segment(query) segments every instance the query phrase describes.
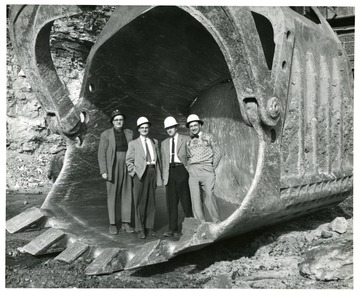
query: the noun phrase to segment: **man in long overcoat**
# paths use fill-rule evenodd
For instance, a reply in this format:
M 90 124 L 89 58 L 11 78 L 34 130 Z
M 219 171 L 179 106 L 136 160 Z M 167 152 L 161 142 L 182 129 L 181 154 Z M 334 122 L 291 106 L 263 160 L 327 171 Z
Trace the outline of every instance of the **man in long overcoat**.
M 126 116 L 118 110 L 116 110 L 111 113 L 110 121 L 113 125 L 113 127 L 104 131 L 101 135 L 98 152 L 98 161 L 101 175 L 104 180 L 106 180 L 107 190 L 107 201 L 109 220 L 110 224 L 109 231 L 112 234 L 117 234 L 118 232 L 117 224 L 120 212 L 118 212 L 119 202 L 121 203 L 121 220 L 122 222 L 121 229 L 129 233 L 133 233 L 134 231 L 130 225 L 131 219 L 132 195 L 132 180 L 128 173 L 125 160 L 129 142 L 133 139 L 133 132 L 129 129 L 124 129 L 124 124 Z

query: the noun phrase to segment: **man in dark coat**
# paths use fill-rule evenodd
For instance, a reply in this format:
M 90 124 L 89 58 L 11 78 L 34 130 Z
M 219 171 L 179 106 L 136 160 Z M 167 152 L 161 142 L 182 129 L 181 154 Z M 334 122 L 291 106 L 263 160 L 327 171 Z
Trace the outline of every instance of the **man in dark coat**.
M 133 133 L 131 130 L 123 128 L 126 116 L 118 110 L 114 110 L 111 115 L 110 121 L 113 125 L 113 127 L 106 130 L 101 134 L 98 152 L 98 158 L 100 173 L 103 179 L 106 180 L 107 190 L 107 200 L 109 219 L 110 224 L 109 231 L 112 234 L 118 234 L 118 229 L 116 225 L 119 219 L 117 209 L 118 202 L 121 202 L 121 217 L 122 225 L 120 229 L 132 234 L 134 231 L 130 225 L 131 219 L 132 195 L 132 180 L 128 173 L 125 160 L 129 142 L 133 139 Z

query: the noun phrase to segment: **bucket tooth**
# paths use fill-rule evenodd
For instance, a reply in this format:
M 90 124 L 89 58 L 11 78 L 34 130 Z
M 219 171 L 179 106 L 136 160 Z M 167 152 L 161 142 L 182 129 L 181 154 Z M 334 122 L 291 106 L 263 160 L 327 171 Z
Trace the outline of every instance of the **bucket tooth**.
M 6 230 L 10 233 L 14 233 L 27 229 L 32 228 L 35 226 L 39 225 L 45 217 L 41 210 L 35 207 L 32 207 L 14 217 L 6 221 Z
M 40 235 L 28 243 L 28 244 L 21 248 L 19 248 L 20 251 L 29 253 L 32 255 L 40 255 L 53 253 L 62 252 L 66 248 L 67 240 L 64 232 L 58 229 L 51 228 Z
M 57 260 L 62 261 L 67 263 L 71 263 L 74 261 L 86 251 L 89 249 L 89 245 L 82 243 L 78 241 L 76 241 L 71 244 L 62 252 L 56 257 L 55 256 L 55 260 Z
M 124 270 L 132 269 L 140 267 L 159 263 L 168 261 L 168 258 L 166 250 L 167 248 L 165 244 L 168 242 L 157 240 L 145 244 L 138 250 L 136 251 L 135 256 L 130 259 L 127 263 Z
M 127 260 L 128 255 L 127 252 L 119 248 L 105 248 L 95 259 L 85 270 L 85 275 L 91 275 L 110 274 L 117 271 L 123 270 Z

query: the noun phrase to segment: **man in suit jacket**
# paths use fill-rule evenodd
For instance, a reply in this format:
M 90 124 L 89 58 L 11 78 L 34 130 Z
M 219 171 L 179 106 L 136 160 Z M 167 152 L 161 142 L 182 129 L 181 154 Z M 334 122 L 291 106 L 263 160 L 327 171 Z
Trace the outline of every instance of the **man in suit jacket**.
M 132 193 L 132 181 L 127 171 L 127 168 L 125 160 L 128 144 L 133 138 L 133 133 L 131 130 L 123 128 L 125 119 L 125 115 L 118 110 L 114 110 L 111 115 L 110 121 L 113 125 L 113 127 L 104 131 L 101 135 L 98 152 L 98 161 L 101 175 L 104 180 L 106 180 L 107 190 L 107 200 L 109 219 L 110 224 L 109 231 L 112 234 L 117 234 L 118 230 L 116 224 L 118 221 L 118 209 L 119 203 L 121 200 L 121 218 L 122 224 L 121 229 L 129 233 L 133 233 L 134 231 L 130 225 L 131 219 Z
M 150 137 L 148 136 L 151 124 L 146 117 L 140 117 L 137 121 L 137 126 L 140 136 L 129 143 L 129 148 L 126 155 L 126 163 L 128 168 L 129 174 L 133 177 L 134 187 L 135 225 L 135 229 L 138 233 L 139 238 L 144 239 L 148 235 L 156 236 L 155 232 L 153 231 L 155 214 L 155 192 L 156 186 L 162 186 L 161 171 L 160 154 L 157 140 L 148 138 Z
M 190 136 L 181 135 L 177 131 L 178 124 L 175 118 L 170 116 L 164 120 L 164 127 L 167 131 L 169 138 L 165 139 L 161 144 L 161 151 L 163 174 L 163 181 L 166 186 L 166 198 L 168 217 L 169 222 L 168 231 L 164 233 L 164 236 L 169 237 L 176 236 L 178 231 L 178 209 L 179 199 L 186 217 L 193 217 L 189 186 L 188 183 L 189 174 L 186 168 L 187 164 L 186 143 Z

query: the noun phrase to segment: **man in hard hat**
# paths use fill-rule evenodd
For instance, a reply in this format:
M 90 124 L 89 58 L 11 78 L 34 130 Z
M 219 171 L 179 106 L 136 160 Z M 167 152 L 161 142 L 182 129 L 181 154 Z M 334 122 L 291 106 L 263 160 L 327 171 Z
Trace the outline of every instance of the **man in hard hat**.
M 164 236 L 169 237 L 178 236 L 178 205 L 180 201 L 185 217 L 193 217 L 190 194 L 188 182 L 189 175 L 186 168 L 187 162 L 186 143 L 190 136 L 181 135 L 177 131 L 178 124 L 175 118 L 170 116 L 164 120 L 164 128 L 170 136 L 161 143 L 161 151 L 163 174 L 163 181 L 166 188 L 166 199 L 169 225 L 168 227 L 168 231 L 164 233 Z
M 214 223 L 220 222 L 220 218 L 219 211 L 216 199 L 213 193 L 215 184 L 215 170 L 219 163 L 221 158 L 221 153 L 216 140 L 212 134 L 202 132 L 202 126 L 204 122 L 195 114 L 188 115 L 186 126 L 190 129 L 190 138 L 187 142 L 188 170 L 189 172 L 189 184 L 191 195 L 192 208 L 194 217 L 202 222 L 205 222 L 205 218 L 203 210 L 203 205 L 200 192 L 200 188 L 203 189 L 205 194 L 204 199 L 205 206 L 207 207 L 209 214 Z
M 155 192 L 156 186 L 162 186 L 161 168 L 159 148 L 157 140 L 149 138 L 149 133 L 151 124 L 146 117 L 140 117 L 137 121 L 137 126 L 140 136 L 136 139 L 130 142 L 128 151 L 126 155 L 126 161 L 129 173 L 133 177 L 134 189 L 133 188 L 134 196 L 135 220 L 135 229 L 138 233 L 138 238 L 145 239 L 146 235 L 156 236 L 155 232 L 153 231 L 155 214 Z
M 132 195 L 132 183 L 131 178 L 128 173 L 125 160 L 128 144 L 133 138 L 133 132 L 129 129 L 124 129 L 124 124 L 126 116 L 118 110 L 114 110 L 111 115 L 110 120 L 113 126 L 112 128 L 106 130 L 101 134 L 98 152 L 98 160 L 101 177 L 106 180 L 107 192 L 107 198 L 108 212 L 110 225 L 109 230 L 110 234 L 118 234 L 118 229 L 116 225 L 119 219 L 118 206 L 121 201 L 121 217 L 122 225 L 120 229 L 132 234 L 134 231 L 130 225 L 131 219 Z

